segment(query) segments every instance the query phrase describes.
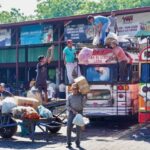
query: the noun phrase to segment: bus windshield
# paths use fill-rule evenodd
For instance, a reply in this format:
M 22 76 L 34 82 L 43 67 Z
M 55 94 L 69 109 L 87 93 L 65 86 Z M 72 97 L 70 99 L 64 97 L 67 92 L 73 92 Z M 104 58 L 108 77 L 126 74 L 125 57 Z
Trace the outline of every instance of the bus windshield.
M 91 65 L 84 67 L 84 73 L 83 73 L 86 78 L 88 82 L 92 83 L 96 83 L 111 82 L 116 82 L 117 80 L 117 76 L 118 78 L 117 73 L 118 73 L 117 64 L 112 64 L 114 65 L 101 66 L 103 65 Z
M 96 83 L 96 84 L 105 82 L 106 83 L 110 83 L 117 82 L 118 80 L 119 75 L 118 72 L 118 64 L 113 64 L 105 66 L 103 65 L 91 65 L 84 67 L 83 71 L 83 75 L 86 77 L 87 81 L 94 84 Z M 132 66 L 128 64 L 127 77 L 126 81 L 130 82 L 131 80 L 132 82 L 132 78 L 133 78 L 135 77 L 131 74 L 135 74 L 134 73 L 133 69 L 131 72 L 131 68 Z

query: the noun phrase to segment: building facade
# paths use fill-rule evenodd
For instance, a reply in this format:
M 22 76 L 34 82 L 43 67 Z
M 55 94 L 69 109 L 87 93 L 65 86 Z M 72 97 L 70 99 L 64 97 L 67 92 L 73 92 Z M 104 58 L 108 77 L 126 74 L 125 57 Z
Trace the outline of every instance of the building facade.
M 68 39 L 72 39 L 75 46 L 79 43 L 91 43 L 92 41 L 93 33 L 91 28 L 86 19 L 89 14 L 83 15 L 67 17 L 59 18 L 48 19 L 32 21 L 15 23 L 7 24 L 1 24 L 0 27 L 0 82 L 9 83 L 13 84 L 14 83 L 23 83 L 27 84 L 31 79 L 36 77 L 36 71 L 37 57 L 42 54 L 42 55 L 46 55 L 47 49 L 53 42 L 56 46 L 54 52 L 54 58 L 52 62 L 49 66 L 48 73 L 48 79 L 58 83 L 66 78 L 65 73 L 64 64 L 62 58 L 62 52 L 65 45 L 65 41 Z M 123 35 L 127 34 L 131 36 L 135 36 L 140 33 L 141 34 L 144 32 L 150 32 L 150 7 L 142 7 L 144 8 L 139 8 L 123 10 L 116 11 L 116 15 L 118 19 L 119 34 Z M 92 14 L 94 15 L 100 15 L 109 16 L 111 12 L 107 12 L 103 13 Z

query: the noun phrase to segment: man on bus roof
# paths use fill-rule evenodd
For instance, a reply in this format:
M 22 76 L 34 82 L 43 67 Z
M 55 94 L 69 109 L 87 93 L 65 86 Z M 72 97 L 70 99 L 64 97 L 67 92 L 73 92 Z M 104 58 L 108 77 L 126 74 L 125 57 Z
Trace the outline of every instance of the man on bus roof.
M 122 48 L 118 46 L 118 44 L 117 40 L 113 40 L 111 43 L 111 44 L 113 55 L 107 60 L 105 61 L 107 62 L 112 60 L 115 59 L 118 61 L 119 69 L 119 81 L 126 81 L 127 79 L 127 66 L 128 58 L 125 53 L 123 49 Z
M 104 44 L 104 42 L 106 37 L 108 33 L 108 29 L 110 24 L 110 19 L 108 17 L 102 16 L 97 16 L 89 15 L 87 18 L 88 22 L 91 23 L 97 35 L 98 32 L 99 36 L 99 41 L 103 46 Z
M 78 67 L 76 60 L 75 62 L 76 56 L 76 52 L 77 52 L 73 45 L 73 41 L 70 39 L 68 40 L 67 41 L 67 45 L 64 49 L 63 51 L 63 55 L 64 63 L 66 67 L 67 75 L 69 83 L 70 84 L 72 84 L 74 82 L 73 73 L 74 69 L 77 68 L 77 73 L 76 71 L 77 76 L 80 76 L 81 75 L 79 65 Z

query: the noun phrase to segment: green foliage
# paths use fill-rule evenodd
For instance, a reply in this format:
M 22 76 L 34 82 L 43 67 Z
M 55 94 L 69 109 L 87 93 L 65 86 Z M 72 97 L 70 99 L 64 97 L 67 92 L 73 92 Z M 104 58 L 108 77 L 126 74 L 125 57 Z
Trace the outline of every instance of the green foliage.
M 48 18 L 53 18 L 60 17 L 77 15 L 84 14 L 88 14 L 104 12 L 114 10 L 130 9 L 131 8 L 141 7 L 150 6 L 150 0 L 37 0 L 38 4 L 37 5 L 37 9 L 35 10 L 36 14 L 36 15 L 25 16 L 21 11 L 20 9 L 16 9 L 12 8 L 10 12 L 6 11 L 0 11 L 0 23 L 6 23 L 23 21 Z
M 84 0 L 66 0 L 68 1 L 64 0 L 40 0 L 38 5 L 37 6 L 37 10 L 36 10 L 38 18 L 51 18 L 55 17 L 70 16 L 76 14 L 77 11 L 80 10 L 80 6 L 84 3 Z
M 49 18 L 67 16 L 78 15 L 83 14 L 96 13 L 109 11 L 113 10 L 117 10 L 128 9 L 133 8 L 146 6 L 150 6 L 150 0 L 38 0 L 39 2 L 36 12 L 37 12 L 37 17 L 40 18 Z
M 36 17 L 34 16 L 25 16 L 22 12 L 21 14 L 21 10 L 19 9 L 12 8 L 10 12 L 6 11 L 1 11 L 0 14 L 0 23 L 6 23 L 19 22 L 28 20 L 32 20 Z

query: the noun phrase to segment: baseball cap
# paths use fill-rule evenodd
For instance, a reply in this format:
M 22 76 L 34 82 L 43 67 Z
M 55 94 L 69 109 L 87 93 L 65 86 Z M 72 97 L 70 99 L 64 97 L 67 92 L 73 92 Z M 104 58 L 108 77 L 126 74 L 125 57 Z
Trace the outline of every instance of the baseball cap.
M 70 39 L 68 39 L 67 42 L 67 44 L 73 43 L 74 42 Z

